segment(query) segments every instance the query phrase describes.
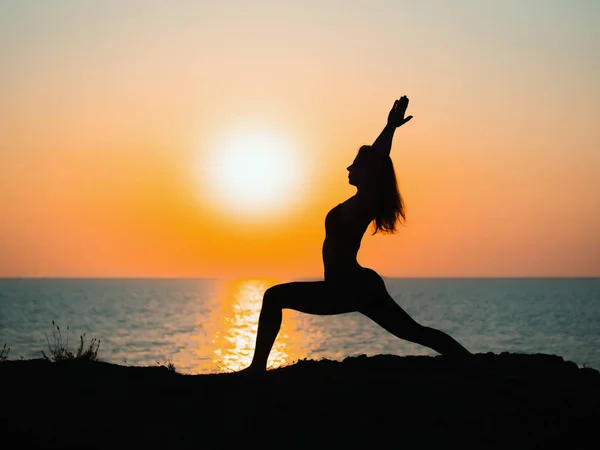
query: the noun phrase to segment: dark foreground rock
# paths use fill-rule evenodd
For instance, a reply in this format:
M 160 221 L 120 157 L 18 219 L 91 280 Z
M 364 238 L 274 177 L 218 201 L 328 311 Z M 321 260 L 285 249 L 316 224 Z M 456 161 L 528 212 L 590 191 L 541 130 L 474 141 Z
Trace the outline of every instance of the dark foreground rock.
M 596 370 L 578 367 L 556 355 L 476 354 L 469 363 L 456 363 L 444 357 L 400 357 L 386 355 L 350 358 L 343 361 L 303 361 L 288 367 L 274 370 L 259 378 L 249 378 L 231 374 L 181 375 L 162 367 L 128 367 L 105 363 L 85 363 L 74 361 L 55 364 L 40 360 L 0 362 L 2 448 L 232 448 L 240 446 L 251 448 L 466 448 L 489 449 L 597 448 L 600 419 L 600 376 Z

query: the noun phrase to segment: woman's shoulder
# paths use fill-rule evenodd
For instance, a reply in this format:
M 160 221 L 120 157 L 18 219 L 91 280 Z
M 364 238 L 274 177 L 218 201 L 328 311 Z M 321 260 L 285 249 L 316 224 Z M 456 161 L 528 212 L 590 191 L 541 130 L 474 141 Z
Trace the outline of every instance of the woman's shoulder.
M 373 211 L 373 202 L 367 197 L 363 197 L 356 195 L 347 200 L 341 204 L 346 212 L 355 215 L 371 215 Z

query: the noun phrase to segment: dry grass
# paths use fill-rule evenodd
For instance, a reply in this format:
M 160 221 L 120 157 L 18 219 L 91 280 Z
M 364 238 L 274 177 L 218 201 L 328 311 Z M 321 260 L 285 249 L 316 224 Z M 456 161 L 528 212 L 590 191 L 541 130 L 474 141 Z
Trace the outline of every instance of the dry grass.
M 7 344 L 5 343 L 3 347 L 0 351 L 0 362 L 5 361 L 7 358 L 10 351 L 10 347 L 7 348 Z
M 80 342 L 76 352 L 74 353 L 69 350 L 69 327 L 67 325 L 66 342 L 63 341 L 63 337 L 59 326 L 52 320 L 53 330 L 52 334 L 53 338 L 51 342 L 47 334 L 45 333 L 49 354 L 42 350 L 42 355 L 46 360 L 56 362 L 75 359 L 80 360 L 97 361 L 100 344 L 100 340 L 93 338 L 86 346 L 85 337 L 85 333 L 80 336 Z

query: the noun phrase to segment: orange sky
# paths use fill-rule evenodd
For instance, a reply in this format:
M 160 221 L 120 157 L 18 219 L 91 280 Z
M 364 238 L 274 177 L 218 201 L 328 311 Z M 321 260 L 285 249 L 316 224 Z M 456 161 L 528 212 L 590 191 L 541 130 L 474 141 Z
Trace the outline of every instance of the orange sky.
M 600 6 L 593 2 L 568 3 L 555 1 L 455 2 L 309 2 L 288 6 L 277 2 L 225 2 L 213 7 L 199 3 L 105 2 L 101 4 L 20 2 L 0 4 L 0 99 L 0 276 L 113 277 L 231 277 L 273 276 L 291 278 L 322 275 L 320 248 L 324 234 L 323 221 L 328 210 L 355 192 L 347 183 L 346 168 L 360 145 L 374 141 L 395 98 L 406 93 L 414 119 L 397 133 L 392 154 L 408 213 L 408 224 L 393 236 L 365 236 L 358 261 L 388 277 L 439 276 L 600 276 L 600 133 L 599 129 Z M 227 137 L 252 126 L 286 136 L 290 145 L 284 148 L 298 170 L 288 176 L 289 203 L 276 203 L 266 219 L 233 216 L 227 206 L 217 209 L 207 182 L 204 163 Z

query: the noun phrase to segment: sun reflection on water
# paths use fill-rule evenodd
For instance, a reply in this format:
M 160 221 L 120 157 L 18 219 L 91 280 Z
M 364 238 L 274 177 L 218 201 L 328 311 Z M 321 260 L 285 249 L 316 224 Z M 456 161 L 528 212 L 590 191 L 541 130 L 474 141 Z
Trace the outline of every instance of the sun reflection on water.
M 254 351 L 258 320 L 264 292 L 275 283 L 265 279 L 241 279 L 223 283 L 221 292 L 219 294 L 220 312 L 218 316 L 214 317 L 215 323 L 214 333 L 211 340 L 213 351 L 213 362 L 222 372 L 235 371 L 245 368 L 250 364 Z M 272 367 L 277 367 L 289 363 L 296 359 L 292 353 L 289 343 L 290 336 L 284 320 L 280 331 L 269 358 L 268 365 Z

